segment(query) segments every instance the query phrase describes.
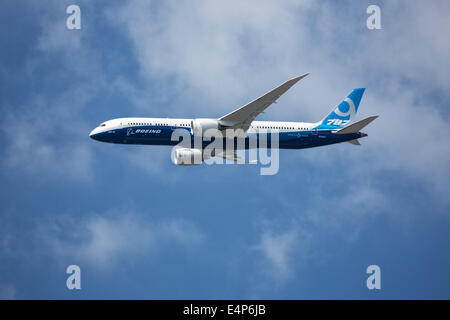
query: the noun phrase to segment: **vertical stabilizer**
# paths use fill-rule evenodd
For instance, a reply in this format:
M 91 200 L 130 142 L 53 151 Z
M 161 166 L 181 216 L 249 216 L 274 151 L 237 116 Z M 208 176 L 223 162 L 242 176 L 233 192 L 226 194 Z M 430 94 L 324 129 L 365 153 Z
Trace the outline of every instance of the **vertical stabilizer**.
M 349 122 L 353 120 L 358 110 L 359 105 L 364 92 L 366 88 L 356 88 L 338 105 L 337 105 L 333 111 L 322 120 L 317 128 L 335 129 L 339 129 L 345 127 Z

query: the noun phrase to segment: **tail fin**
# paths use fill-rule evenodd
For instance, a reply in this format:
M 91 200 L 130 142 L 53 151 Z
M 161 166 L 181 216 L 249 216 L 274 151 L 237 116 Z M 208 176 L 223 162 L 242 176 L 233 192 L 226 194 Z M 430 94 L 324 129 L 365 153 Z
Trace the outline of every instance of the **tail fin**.
M 356 88 L 327 116 L 319 122 L 319 126 L 316 128 L 338 129 L 342 128 L 346 125 L 353 120 L 356 114 L 363 94 L 366 88 Z

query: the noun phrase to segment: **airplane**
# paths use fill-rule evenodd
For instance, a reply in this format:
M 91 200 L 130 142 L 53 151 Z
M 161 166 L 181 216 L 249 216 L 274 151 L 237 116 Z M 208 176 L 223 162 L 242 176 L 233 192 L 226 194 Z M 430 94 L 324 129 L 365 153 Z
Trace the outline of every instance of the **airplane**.
M 368 136 L 360 130 L 376 119 L 378 115 L 368 117 L 362 120 L 352 123 L 356 115 L 365 88 L 356 88 L 327 115 L 320 121 L 311 123 L 286 121 L 255 121 L 256 117 L 279 98 L 298 81 L 310 74 L 307 73 L 287 81 L 258 98 L 239 108 L 219 118 L 176 119 L 172 118 L 121 118 L 109 120 L 102 123 L 89 134 L 91 138 L 98 141 L 121 144 L 155 145 L 178 146 L 183 139 L 184 145 L 175 149 L 172 153 L 172 161 L 177 165 L 198 165 L 208 158 L 217 157 L 238 162 L 244 160 L 237 154 L 237 150 L 256 148 L 269 148 L 276 147 L 280 149 L 299 149 L 316 147 L 344 142 L 348 142 L 354 145 L 360 145 L 358 139 Z M 225 148 L 209 147 L 217 139 L 221 139 L 222 146 L 226 146 L 229 141 L 233 140 L 232 148 Z M 276 135 L 278 139 L 277 145 L 270 139 Z M 184 136 L 173 136 L 176 131 L 181 132 Z M 234 132 L 234 136 L 227 135 L 228 132 Z M 238 138 L 242 142 L 237 144 Z M 200 144 L 195 142 L 201 140 Z

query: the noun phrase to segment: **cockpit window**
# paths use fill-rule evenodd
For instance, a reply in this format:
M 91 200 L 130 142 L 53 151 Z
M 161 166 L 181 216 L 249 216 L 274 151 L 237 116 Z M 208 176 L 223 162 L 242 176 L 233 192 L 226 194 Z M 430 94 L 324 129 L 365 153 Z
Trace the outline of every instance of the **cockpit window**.
M 104 123 L 99 126 L 102 127 L 106 126 L 106 124 Z

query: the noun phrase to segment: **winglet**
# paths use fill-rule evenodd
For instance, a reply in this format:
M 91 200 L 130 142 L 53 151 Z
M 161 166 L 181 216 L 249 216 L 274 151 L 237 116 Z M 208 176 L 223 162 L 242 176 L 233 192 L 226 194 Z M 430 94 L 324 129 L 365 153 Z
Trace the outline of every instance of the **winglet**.
M 285 82 L 285 83 L 292 82 L 292 84 L 290 86 L 294 85 L 295 83 L 309 75 L 311 73 L 305 73 L 305 74 L 295 77 Z

